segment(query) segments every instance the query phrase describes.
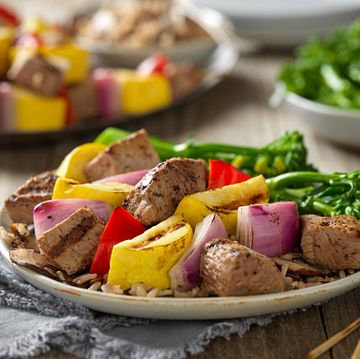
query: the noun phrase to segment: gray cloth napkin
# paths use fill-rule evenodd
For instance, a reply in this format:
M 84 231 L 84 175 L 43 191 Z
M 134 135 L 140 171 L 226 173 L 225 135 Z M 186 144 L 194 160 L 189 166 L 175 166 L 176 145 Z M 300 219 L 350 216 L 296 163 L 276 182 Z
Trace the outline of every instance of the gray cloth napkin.
M 189 354 L 195 354 L 203 351 L 204 346 L 214 338 L 219 336 L 228 338 L 231 334 L 236 333 L 242 335 L 254 324 L 264 326 L 271 322 L 272 316 L 264 316 L 234 320 L 216 321 L 171 321 L 139 319 L 105 314 L 93 311 L 75 303 L 55 297 L 36 288 L 19 278 L 7 264 L 0 257 L 0 358 L 24 358 L 49 352 L 53 349 L 60 349 L 65 352 L 74 354 L 81 358 L 164 359 L 175 359 L 184 358 Z

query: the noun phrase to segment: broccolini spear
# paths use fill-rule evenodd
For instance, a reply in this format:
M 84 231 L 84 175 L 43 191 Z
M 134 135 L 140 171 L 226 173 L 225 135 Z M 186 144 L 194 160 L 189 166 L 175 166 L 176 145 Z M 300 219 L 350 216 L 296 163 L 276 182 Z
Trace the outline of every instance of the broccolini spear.
M 271 201 L 296 201 L 301 213 L 315 213 L 326 216 L 343 215 L 352 215 L 360 219 L 360 170 L 355 170 L 348 173 L 323 174 L 316 172 L 295 172 L 283 174 L 276 177 L 267 179 L 267 183 L 269 187 Z
M 252 175 L 262 174 L 266 177 L 275 176 L 282 173 L 292 171 L 315 170 L 312 166 L 307 163 L 307 151 L 303 141 L 303 136 L 297 132 L 289 132 L 269 144 L 261 148 L 242 147 L 224 144 L 213 143 L 195 144 L 192 138 L 185 142 L 180 144 L 176 144 L 155 137 L 151 137 L 151 143 L 159 155 L 162 160 L 175 157 L 201 158 L 206 160 L 211 159 L 219 159 L 229 162 L 236 167 Z M 130 132 L 115 128 L 109 127 L 102 132 L 95 140 L 95 142 L 108 145 L 116 141 L 124 138 L 131 134 Z

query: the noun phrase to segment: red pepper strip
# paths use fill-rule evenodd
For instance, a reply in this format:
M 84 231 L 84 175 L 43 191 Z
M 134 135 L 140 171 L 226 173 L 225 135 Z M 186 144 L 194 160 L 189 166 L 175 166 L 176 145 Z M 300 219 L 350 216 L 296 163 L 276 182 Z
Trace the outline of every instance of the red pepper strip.
M 65 120 L 66 126 L 70 126 L 74 124 L 75 122 L 75 115 L 74 108 L 71 106 L 69 96 L 69 91 L 67 87 L 65 85 L 60 91 L 58 95 L 64 99 L 66 103 L 66 116 Z
M 106 226 L 99 243 L 92 265 L 90 271 L 91 273 L 95 273 L 99 275 L 104 275 L 109 272 L 110 259 L 113 246 L 123 241 L 131 239 L 143 233 L 147 229 L 143 225 L 130 214 L 122 208 L 118 207 L 113 212 Z
M 212 189 L 221 187 L 232 184 L 239 183 L 247 180 L 251 178 L 251 176 L 237 169 L 228 163 L 221 160 L 209 160 L 209 174 L 208 189 Z
M 166 69 L 170 62 L 168 58 L 164 55 L 160 53 L 161 54 L 156 54 L 151 56 L 147 58 L 138 65 L 137 70 L 138 73 L 143 75 L 160 74 L 166 75 Z
M 4 19 L 7 23 L 13 26 L 17 26 L 21 23 L 20 22 L 18 18 L 15 13 L 10 10 L 2 5 L 0 5 L 0 18 Z

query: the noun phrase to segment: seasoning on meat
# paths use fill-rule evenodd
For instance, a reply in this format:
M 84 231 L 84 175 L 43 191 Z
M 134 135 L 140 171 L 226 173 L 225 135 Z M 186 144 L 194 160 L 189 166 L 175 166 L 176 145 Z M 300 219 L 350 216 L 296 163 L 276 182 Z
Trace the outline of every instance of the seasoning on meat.
M 124 203 L 124 208 L 142 223 L 147 226 L 152 226 L 171 216 L 176 209 L 182 198 L 193 193 L 203 191 L 206 189 L 208 173 L 204 160 L 196 160 L 184 158 L 173 158 L 161 163 L 147 173 L 129 194 Z
M 28 224 L 33 223 L 33 210 L 36 205 L 51 198 L 54 186 L 57 177 L 53 171 L 47 171 L 29 179 L 28 181 L 15 192 L 6 199 L 4 204 L 8 214 L 12 222 L 24 223 Z
M 52 228 L 47 231 L 43 232 L 39 238 L 37 238 L 37 243 L 41 253 L 45 255 L 54 262 L 69 275 L 71 275 L 87 268 L 92 262 L 99 241 L 105 227 L 104 221 L 88 208 L 81 208 L 75 212 L 69 217 Z
M 151 168 L 158 164 L 160 160 L 158 155 L 151 145 L 147 131 L 143 129 L 136 132 L 124 139 L 118 141 L 111 145 L 103 152 L 99 154 L 86 165 L 85 170 L 86 175 L 90 181 L 95 181 L 107 177 L 116 175 L 122 173 Z
M 271 259 L 256 252 L 242 245 L 237 242 L 221 238 L 213 240 L 206 245 L 203 251 L 200 264 L 201 290 L 203 296 L 230 296 L 253 295 L 285 291 L 286 286 L 282 274 Z
M 308 262 L 320 265 L 326 268 L 333 269 L 360 269 L 360 220 L 352 216 L 345 215 L 330 217 L 323 217 L 315 215 L 303 215 L 301 219 L 302 232 L 301 245 L 304 257 Z

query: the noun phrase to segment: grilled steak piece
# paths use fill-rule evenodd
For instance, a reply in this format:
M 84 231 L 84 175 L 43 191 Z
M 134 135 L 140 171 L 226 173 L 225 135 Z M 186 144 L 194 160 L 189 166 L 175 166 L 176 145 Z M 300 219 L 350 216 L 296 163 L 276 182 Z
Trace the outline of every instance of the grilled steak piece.
M 177 100 L 181 99 L 188 95 L 196 89 L 199 85 L 202 80 L 204 74 L 202 72 L 196 65 L 188 63 L 183 64 L 171 65 L 167 67 L 167 75 L 170 80 L 173 95 L 176 101 Z
M 47 171 L 31 178 L 22 186 L 5 200 L 4 204 L 10 218 L 13 222 L 30 224 L 33 223 L 33 210 L 36 205 L 44 201 L 51 199 L 53 190 L 57 177 L 53 171 Z
M 160 160 L 158 155 L 151 145 L 147 131 L 143 129 L 134 133 L 125 139 L 118 141 L 111 145 L 103 152 L 99 154 L 86 165 L 85 170 L 86 175 L 91 182 L 107 177 L 123 173 L 150 168 L 154 167 Z
M 73 114 L 74 121 L 82 121 L 95 118 L 99 115 L 99 106 L 97 93 L 94 81 L 87 80 L 78 84 L 71 86 L 68 93 L 69 104 Z
M 206 245 L 203 250 L 200 263 L 201 293 L 205 296 L 231 296 L 252 295 L 285 291 L 285 283 L 281 273 L 273 261 L 269 258 L 260 254 L 237 242 L 221 238 L 213 240 Z
M 91 264 L 97 248 L 98 243 L 105 227 L 104 221 L 88 208 L 81 208 L 75 212 L 69 217 L 52 228 L 47 231 L 43 232 L 39 238 L 37 238 L 37 243 L 41 253 L 45 255 L 51 260 L 55 262 L 57 266 L 63 270 L 69 275 L 71 275 L 85 269 Z
M 305 215 L 301 217 L 302 236 L 301 241 L 301 247 L 303 251 L 304 258 L 311 263 L 318 264 L 326 268 L 333 269 L 360 269 L 360 220 L 352 216 L 345 215 L 332 217 L 323 217 L 315 215 Z
M 64 85 L 64 77 L 62 71 L 45 58 L 39 55 L 35 55 L 24 62 L 19 66 L 15 60 L 14 64 L 9 71 L 9 75 L 14 84 L 26 87 L 31 90 L 40 95 L 47 96 L 56 96 Z
M 142 223 L 147 226 L 155 225 L 173 214 L 182 198 L 187 195 L 205 190 L 207 185 L 208 172 L 204 161 L 182 158 L 173 158 L 159 164 L 154 168 L 150 170 L 128 195 L 124 202 L 124 208 Z
M 49 276 L 53 278 L 58 279 L 58 278 L 53 276 L 51 272 L 43 268 L 47 267 L 54 270 L 58 269 L 55 263 L 42 254 L 33 249 L 24 249 L 20 248 L 22 249 L 17 249 L 10 251 L 10 258 L 12 262 L 17 264 L 31 269 L 39 273 Z

